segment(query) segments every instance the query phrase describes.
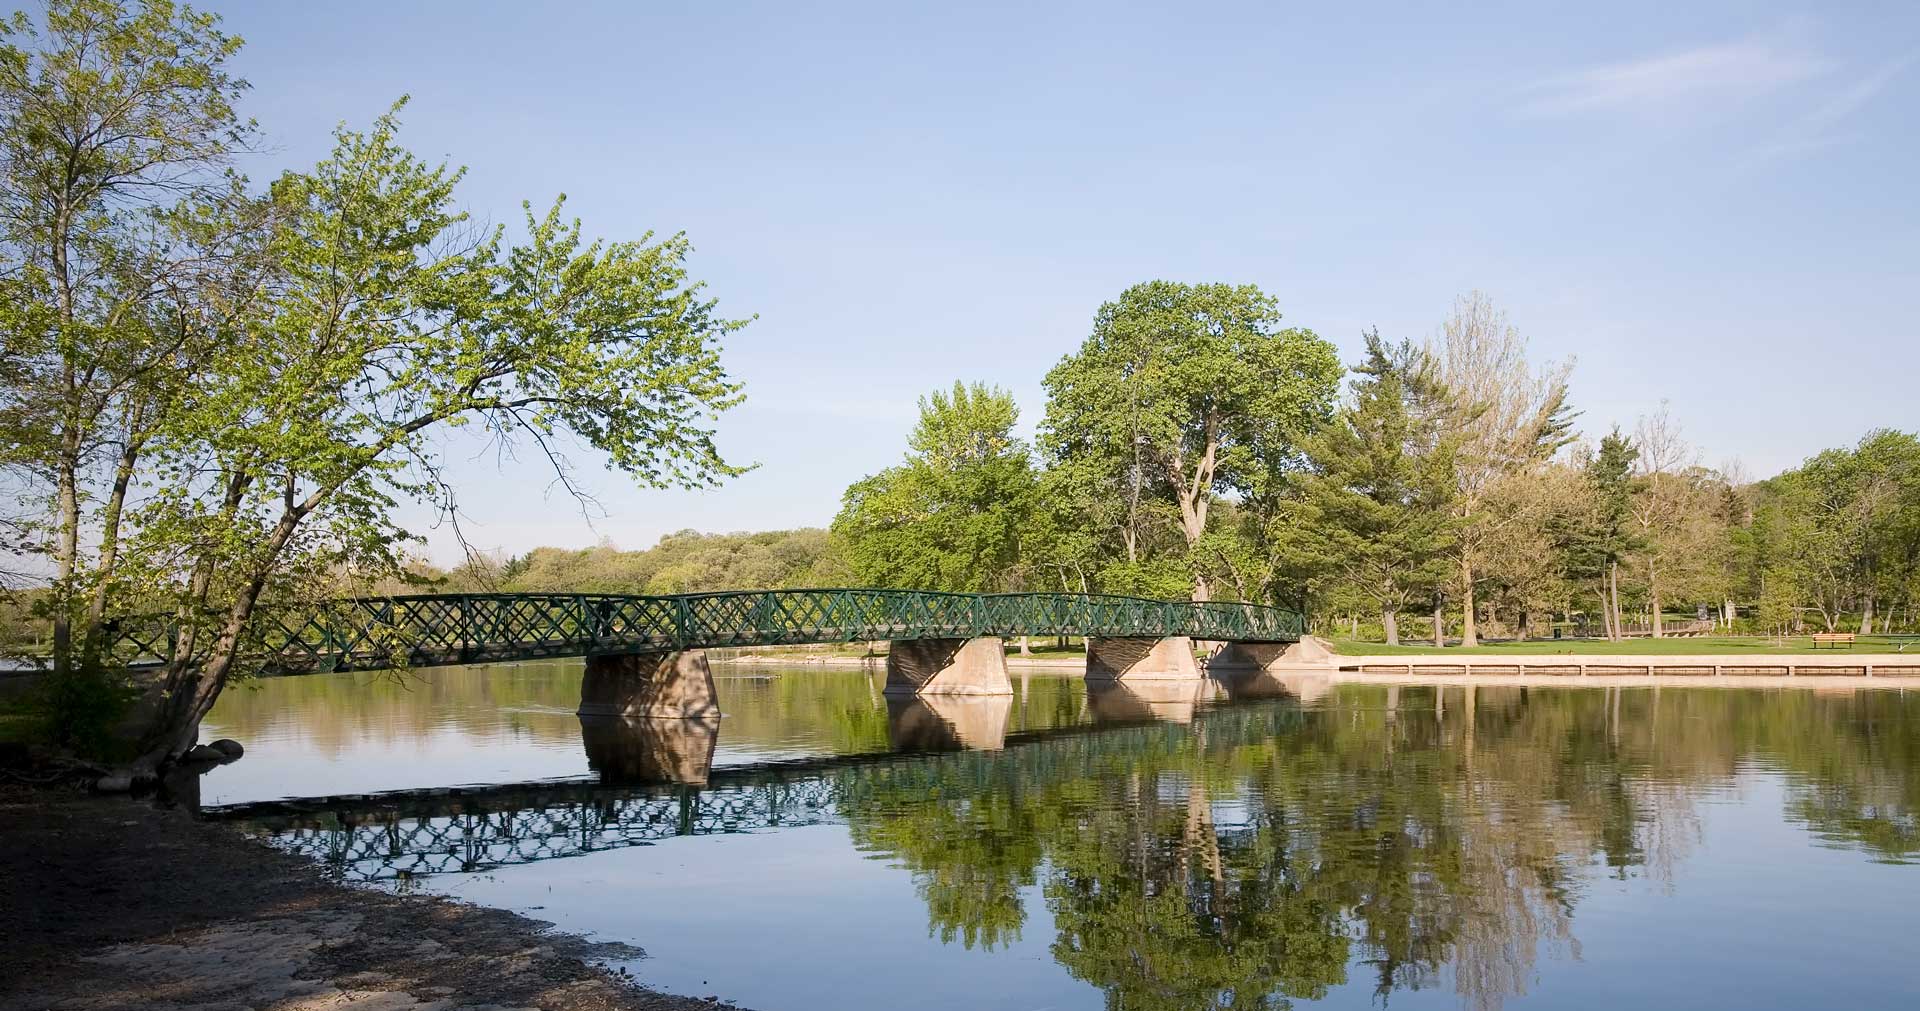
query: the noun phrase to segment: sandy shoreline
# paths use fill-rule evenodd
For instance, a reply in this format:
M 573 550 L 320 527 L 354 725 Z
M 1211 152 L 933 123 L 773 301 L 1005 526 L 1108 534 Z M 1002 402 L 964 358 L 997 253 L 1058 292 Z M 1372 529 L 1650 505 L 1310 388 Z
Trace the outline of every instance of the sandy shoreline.
M 67 791 L 0 788 L 0 941 L 0 1009 L 11 1011 L 258 1009 L 301 1011 L 350 1007 L 381 1011 L 540 1007 L 554 1011 L 685 1011 L 716 1006 L 712 1001 L 647 992 L 596 962 L 643 957 L 631 946 L 594 943 L 517 914 L 422 894 L 402 895 L 330 882 L 309 862 L 246 838 L 228 826 L 196 821 L 183 812 L 123 798 L 95 798 Z

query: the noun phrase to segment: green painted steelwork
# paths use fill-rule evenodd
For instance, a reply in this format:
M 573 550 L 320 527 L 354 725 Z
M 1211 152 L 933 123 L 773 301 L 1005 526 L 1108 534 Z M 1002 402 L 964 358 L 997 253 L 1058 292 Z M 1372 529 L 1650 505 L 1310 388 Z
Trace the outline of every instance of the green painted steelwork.
M 337 600 L 298 614 L 271 612 L 256 617 L 245 652 L 252 666 L 267 675 L 408 668 L 557 657 L 659 652 L 688 649 L 1019 635 L 1150 637 L 1185 635 L 1200 639 L 1247 642 L 1294 642 L 1304 633 L 1304 617 L 1297 611 L 1247 603 L 1170 601 L 1088 594 L 966 594 L 876 589 L 795 589 L 738 591 L 664 596 L 546 593 L 412 595 Z M 171 655 L 179 634 L 174 620 L 157 616 L 118 620 L 108 626 L 111 655 L 130 667 L 155 665 Z

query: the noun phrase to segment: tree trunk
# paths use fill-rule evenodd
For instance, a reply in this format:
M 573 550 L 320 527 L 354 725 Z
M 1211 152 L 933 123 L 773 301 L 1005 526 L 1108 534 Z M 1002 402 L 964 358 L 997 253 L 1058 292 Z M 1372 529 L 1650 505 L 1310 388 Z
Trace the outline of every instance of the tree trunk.
M 1382 620 L 1386 644 L 1392 646 L 1400 645 L 1397 623 L 1397 612 L 1391 608 L 1384 608 L 1382 612 Z
M 1874 606 L 1874 598 L 1869 594 L 1866 598 L 1859 632 L 1861 636 L 1871 635 L 1873 631 L 1873 625 L 1875 613 Z
M 1030 643 L 1030 636 L 1022 634 L 1019 638 L 1019 651 L 1021 656 L 1031 656 L 1032 654 Z
M 1473 566 L 1464 560 L 1461 566 L 1463 623 L 1462 647 L 1474 647 L 1478 645 L 1478 641 L 1475 611 L 1476 607 Z
M 1434 605 L 1433 616 L 1433 633 L 1434 643 L 1437 648 L 1445 648 L 1445 637 L 1444 612 L 1442 602 L 1436 601 Z
M 1662 612 L 1663 608 L 1662 601 L 1657 579 L 1650 579 L 1649 593 L 1650 597 L 1650 625 L 1652 638 L 1658 639 L 1663 637 L 1664 633 Z
M 1530 611 L 1523 606 L 1519 611 L 1515 635 L 1519 641 L 1527 641 L 1530 637 Z
M 56 678 L 72 672 L 72 630 L 70 602 L 72 591 L 71 581 L 77 568 L 79 532 L 78 464 L 71 454 L 77 452 L 78 437 L 63 436 L 63 451 L 57 478 L 57 525 L 55 551 L 55 575 L 58 592 L 55 597 L 52 621 L 52 660 Z
M 1617 641 L 1624 638 L 1623 616 L 1620 608 L 1617 577 L 1618 569 L 1618 560 L 1609 563 L 1610 605 L 1612 616 L 1613 640 Z

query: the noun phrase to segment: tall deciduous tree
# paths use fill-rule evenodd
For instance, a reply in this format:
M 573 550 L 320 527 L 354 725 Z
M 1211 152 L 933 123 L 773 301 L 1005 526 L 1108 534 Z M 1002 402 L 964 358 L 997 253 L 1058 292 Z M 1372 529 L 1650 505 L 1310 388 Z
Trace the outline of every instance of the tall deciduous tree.
M 74 623 L 81 623 L 80 654 L 94 650 L 123 543 L 130 501 L 157 433 L 171 420 L 181 389 L 236 309 L 252 304 L 259 277 L 251 257 L 260 221 L 239 180 L 223 170 L 230 156 L 247 145 L 254 129 L 233 108 L 247 85 L 226 68 L 240 41 L 217 30 L 215 17 L 168 3 L 148 3 L 133 11 L 111 0 L 52 0 L 41 26 L 19 13 L 0 26 L 0 342 L 8 365 L 0 376 L 0 426 L 8 434 L 0 460 L 17 492 L 47 501 L 28 523 L 30 548 L 50 560 L 52 652 L 62 679 L 87 661 L 75 651 Z
M 1090 338 L 1046 375 L 1049 400 L 1043 438 L 1050 459 L 1079 465 L 1107 478 L 1126 504 L 1122 533 L 1130 562 L 1140 562 L 1139 541 L 1154 499 L 1172 504 L 1189 553 L 1207 532 L 1210 511 L 1220 494 L 1253 492 L 1300 463 L 1299 440 L 1329 415 L 1341 370 L 1333 347 L 1307 329 L 1282 328 L 1276 301 L 1253 286 L 1155 281 L 1133 286 L 1098 311 Z M 1210 596 L 1208 578 L 1195 568 L 1192 594 L 1199 600 Z
M 1538 468 L 1571 439 L 1572 415 L 1567 403 L 1569 364 L 1555 364 L 1536 372 L 1527 361 L 1526 340 L 1484 293 L 1475 292 L 1456 300 L 1452 314 L 1428 349 L 1456 404 L 1451 431 L 1457 442 L 1453 509 L 1458 525 L 1452 553 L 1463 618 L 1462 643 L 1467 646 L 1478 645 L 1476 591 L 1492 544 L 1514 517 L 1488 507 L 1502 480 Z
M 504 446 L 527 441 L 565 472 L 559 437 L 577 439 L 643 486 L 707 486 L 735 473 L 713 443 L 712 419 L 741 396 L 721 366 L 719 340 L 742 323 L 722 319 L 685 270 L 686 238 L 596 243 L 559 210 L 527 215 L 522 239 L 471 228 L 453 202 L 459 172 L 421 162 L 399 145 L 391 113 L 365 132 L 341 129 L 332 155 L 308 171 L 287 173 L 261 195 L 218 168 L 251 130 L 232 110 L 243 85 L 222 68 L 239 44 L 207 16 L 159 2 L 131 11 L 107 0 L 62 0 L 48 10 L 44 45 L 27 49 L 25 19 L 11 21 L 0 54 L 0 155 L 5 158 L 4 269 L 5 431 L 46 434 L 7 446 L 7 478 L 44 491 L 46 550 L 54 561 L 55 681 L 89 665 L 72 650 L 72 623 L 97 631 L 106 607 L 172 610 L 179 628 L 126 731 L 136 744 L 135 774 L 147 773 L 192 744 L 198 723 L 230 679 L 246 675 L 260 611 L 335 588 L 342 571 L 368 580 L 403 574 L 410 534 L 389 517 L 400 499 L 451 504 L 435 446 L 441 430 L 476 424 Z
M 1028 446 L 1013 434 L 1019 411 L 1010 393 L 981 384 L 956 383 L 951 392 L 936 392 L 920 401 L 920 420 L 909 437 L 910 452 L 902 464 L 856 482 L 846 492 L 832 531 L 856 579 L 868 585 L 968 592 L 1013 590 L 1025 578 L 1025 554 L 1035 530 L 1031 521 L 1037 504 L 1037 480 Z

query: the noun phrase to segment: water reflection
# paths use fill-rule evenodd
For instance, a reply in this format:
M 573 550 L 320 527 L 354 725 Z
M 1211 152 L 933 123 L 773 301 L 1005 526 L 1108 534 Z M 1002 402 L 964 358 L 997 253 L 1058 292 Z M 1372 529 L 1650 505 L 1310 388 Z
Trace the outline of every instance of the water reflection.
M 582 741 L 590 768 L 599 776 L 601 782 L 611 784 L 657 784 L 704 785 L 709 780 L 722 722 L 717 714 L 683 718 L 631 718 L 583 715 L 579 717 Z
M 1199 706 L 1214 699 L 1219 692 L 1219 685 L 1212 680 L 1190 681 L 1164 680 L 1117 681 L 1089 681 L 1086 687 L 1088 707 L 1096 724 L 1124 724 L 1149 722 L 1190 723 Z
M 1009 717 L 1015 703 L 1011 697 L 1001 696 L 930 695 L 886 698 L 890 746 L 896 751 L 929 752 L 960 750 L 998 750 L 1004 747 Z
M 980 1006 L 978 961 L 953 962 L 939 952 L 966 952 L 1055 1005 L 1128 1009 L 1271 1008 L 1306 1000 L 1359 1006 L 1445 995 L 1454 1003 L 1491 1008 L 1535 992 L 1555 1006 L 1619 1006 L 1703 987 L 1700 966 L 1725 958 L 1744 978 L 1707 1005 L 1885 1004 L 1920 985 L 1908 960 L 1887 961 L 1885 938 L 1907 936 L 1920 922 L 1906 901 L 1920 838 L 1920 697 L 1903 693 L 1341 685 L 1260 676 L 1222 686 L 1238 703 L 1214 703 L 1203 690 L 1119 693 L 1039 678 L 1016 700 L 880 700 L 856 676 L 816 671 L 721 695 L 728 714 L 715 733 L 575 724 L 595 768 L 691 786 L 529 785 L 228 812 L 350 877 L 456 881 L 467 898 L 544 907 L 543 917 L 651 947 L 657 957 L 636 968 L 657 984 L 698 986 L 762 1007 L 867 1005 Z M 894 938 L 887 970 L 843 957 L 847 942 L 899 901 L 874 897 L 836 909 L 792 897 L 766 873 L 743 874 L 711 837 L 761 833 L 760 854 L 824 844 L 788 828 L 833 824 L 847 846 L 906 875 L 926 939 Z M 775 708 L 806 705 L 818 740 L 861 741 L 863 753 L 744 765 L 714 762 L 733 734 L 790 741 Z M 706 911 L 660 900 L 663 867 L 698 884 Z M 1778 895 L 1800 928 L 1777 940 L 1753 923 Z M 841 996 L 839 1003 L 793 1001 L 799 976 Z M 700 931 L 707 914 L 724 917 L 729 946 Z M 756 951 L 750 964 L 710 954 L 709 946 Z M 672 856 L 628 847 L 681 840 Z M 609 880 L 634 900 L 604 907 Z

